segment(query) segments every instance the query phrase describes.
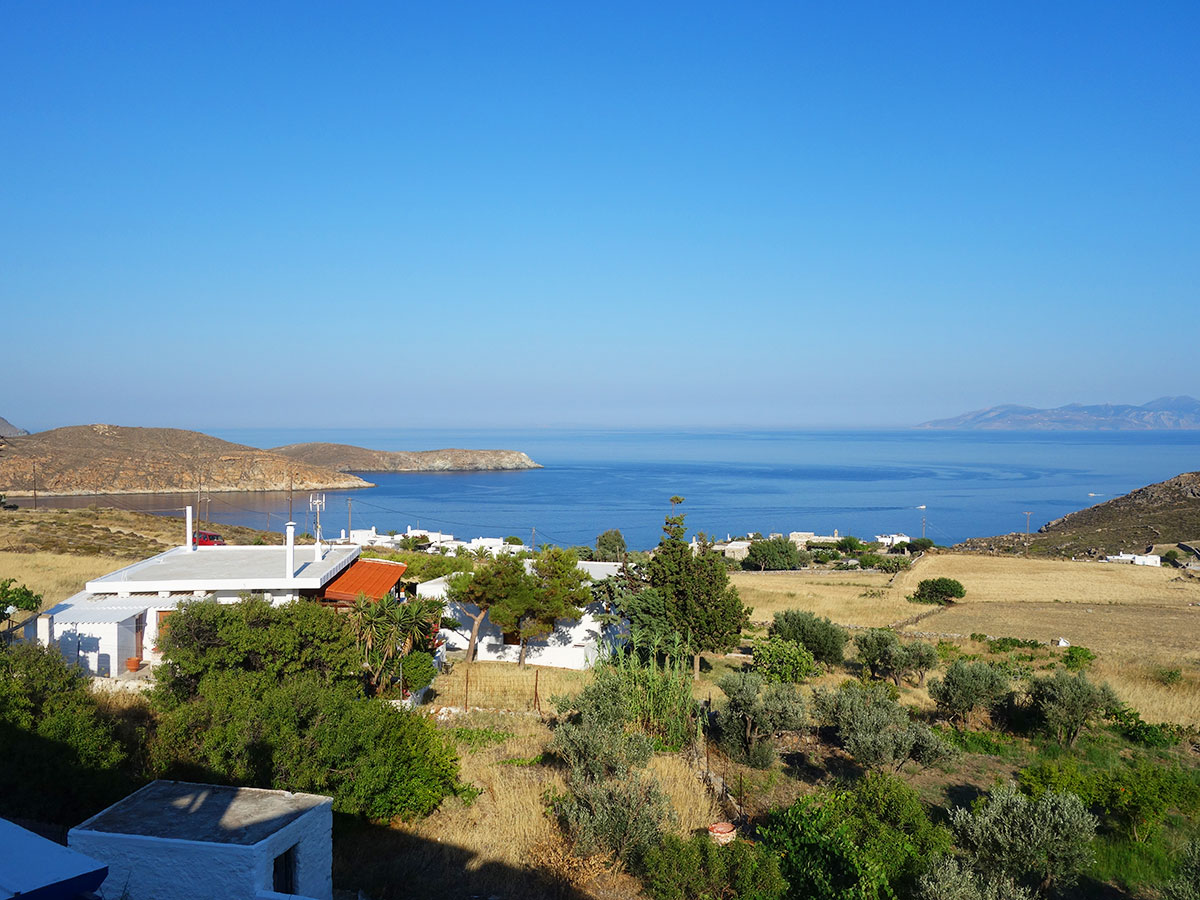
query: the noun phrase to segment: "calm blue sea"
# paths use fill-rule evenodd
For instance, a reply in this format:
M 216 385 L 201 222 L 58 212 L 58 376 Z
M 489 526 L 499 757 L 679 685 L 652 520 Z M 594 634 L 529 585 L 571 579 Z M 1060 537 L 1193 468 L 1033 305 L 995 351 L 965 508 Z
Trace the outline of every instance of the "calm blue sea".
M 322 522 L 326 535 L 336 535 L 352 514 L 354 526 L 403 531 L 408 525 L 451 532 L 458 538 L 514 535 L 562 544 L 592 543 L 605 528 L 620 528 L 632 549 L 656 545 L 672 494 L 684 496 L 688 530 L 716 535 L 801 531 L 869 536 L 899 531 L 920 537 L 923 516 L 927 535 L 940 543 L 1024 529 L 1028 509 L 1033 529 L 1054 518 L 1186 471 L 1200 470 L 1200 432 L 994 433 L 916 431 L 618 430 L 273 430 L 229 429 L 211 432 L 222 438 L 262 448 L 309 440 L 349 443 L 382 450 L 414 450 L 456 447 L 524 450 L 545 469 L 515 472 L 363 475 L 378 487 L 360 491 L 327 492 Z M 280 529 L 289 509 L 286 493 L 213 494 L 206 514 L 212 521 Z M 184 503 L 179 495 L 124 496 L 111 499 L 130 508 L 166 510 Z M 311 532 L 307 496 L 296 494 L 293 512 L 298 523 Z

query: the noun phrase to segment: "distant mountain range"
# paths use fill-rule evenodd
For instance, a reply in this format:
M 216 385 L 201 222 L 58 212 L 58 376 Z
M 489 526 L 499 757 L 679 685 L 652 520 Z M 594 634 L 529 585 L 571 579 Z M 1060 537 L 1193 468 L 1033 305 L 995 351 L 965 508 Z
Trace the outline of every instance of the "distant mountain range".
M 1200 429 L 1200 401 L 1190 396 L 1160 398 L 1140 406 L 1117 404 L 1086 405 L 1070 404 L 1049 410 L 1008 404 L 968 413 L 955 417 L 922 423 L 915 427 L 931 429 L 1012 430 L 1187 430 Z
M 10 437 L 28 435 L 29 432 L 13 425 L 1 416 L 0 419 L 0 437 Z

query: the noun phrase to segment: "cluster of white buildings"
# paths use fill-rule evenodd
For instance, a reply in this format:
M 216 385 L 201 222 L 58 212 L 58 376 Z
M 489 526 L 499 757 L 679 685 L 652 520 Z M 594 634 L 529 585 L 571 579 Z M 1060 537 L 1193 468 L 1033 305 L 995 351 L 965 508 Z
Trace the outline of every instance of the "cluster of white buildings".
M 720 553 L 728 559 L 739 561 L 746 559 L 753 541 L 744 539 L 735 540 L 728 536 L 724 541 L 716 541 L 711 544 L 711 550 Z M 792 531 L 786 537 L 799 549 L 804 551 L 810 543 L 821 544 L 835 544 L 842 539 L 836 528 L 832 535 L 823 535 L 808 531 Z M 900 543 L 907 543 L 912 540 L 906 533 L 875 535 L 875 541 L 885 548 L 890 548 Z M 700 542 L 694 537 L 690 544 L 694 552 L 698 552 Z M 770 533 L 769 539 L 783 538 L 783 533 Z
M 343 529 L 339 539 L 334 543 L 395 549 L 401 549 L 403 541 L 419 538 L 425 545 L 426 552 L 452 555 L 461 551 L 478 555 L 481 550 L 493 557 L 515 554 L 527 549 L 526 545 L 509 543 L 502 538 L 488 537 L 477 537 L 468 541 L 456 540 L 453 534 L 412 528 L 408 526 L 405 533 L 379 533 L 373 525 L 370 529 L 351 529 L 348 533 Z

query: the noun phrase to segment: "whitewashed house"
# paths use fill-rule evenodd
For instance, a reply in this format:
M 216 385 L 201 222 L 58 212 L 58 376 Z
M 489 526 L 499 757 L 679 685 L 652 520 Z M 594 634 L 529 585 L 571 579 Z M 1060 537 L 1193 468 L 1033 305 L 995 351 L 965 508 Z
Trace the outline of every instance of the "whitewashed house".
M 603 603 L 594 603 L 584 607 L 584 615 L 578 619 L 557 621 L 553 631 L 544 638 L 526 642 L 526 660 L 528 664 L 571 669 L 589 669 L 599 658 L 605 647 L 623 642 L 629 634 L 625 623 L 607 623 Z M 477 606 L 447 601 L 447 577 L 442 577 L 418 585 L 417 596 L 445 600 L 444 616 L 457 620 L 460 626 L 456 629 L 444 628 L 438 634 L 446 650 L 464 650 L 468 647 L 473 621 L 479 610 Z M 515 635 L 506 635 L 485 616 L 479 630 L 476 654 L 478 660 L 518 662 L 521 645 Z M 581 561 L 577 565 L 596 582 L 617 574 L 620 563 Z M 532 561 L 526 560 L 526 568 L 531 567 Z
M 180 546 L 87 582 L 84 590 L 38 615 L 34 634 L 39 643 L 58 646 L 63 657 L 95 676 L 115 677 L 126 668 L 126 660 L 155 664 L 159 657 L 155 648 L 160 627 L 183 600 L 211 597 L 223 602 L 236 602 L 246 592 L 261 593 L 276 606 L 303 597 L 320 597 L 324 588 L 357 560 L 362 549 L 356 545 L 294 545 L 294 523 L 288 523 L 286 543 L 282 546 Z
M 283 791 L 159 780 L 152 782 L 69 831 L 68 847 L 108 866 L 108 874 L 103 884 L 103 896 L 133 900 L 279 900 L 286 898 L 332 900 L 332 799 L 324 796 Z
M 875 541 L 884 547 L 890 548 L 900 543 L 910 543 L 912 539 L 907 534 L 901 533 L 895 533 L 895 534 L 875 535 Z

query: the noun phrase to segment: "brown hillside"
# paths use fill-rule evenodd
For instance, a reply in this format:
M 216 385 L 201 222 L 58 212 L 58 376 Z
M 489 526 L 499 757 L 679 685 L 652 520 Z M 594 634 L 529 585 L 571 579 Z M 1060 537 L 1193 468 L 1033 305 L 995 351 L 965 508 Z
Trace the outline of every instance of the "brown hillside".
M 309 464 L 321 466 L 343 472 L 413 472 L 446 471 L 510 470 L 542 468 L 523 452 L 507 450 L 479 450 L 447 449 L 428 451 L 380 451 L 344 444 L 310 442 L 277 447 L 271 451 Z
M 1050 555 L 1096 556 L 1124 551 L 1139 551 L 1151 546 L 1196 541 L 1200 536 L 1200 472 L 1191 472 L 1138 489 L 1128 494 L 1067 515 L 1046 524 L 1034 535 L 1014 534 L 988 538 L 976 538 L 959 545 L 961 549 L 1007 552 L 1025 551 Z
M 286 490 L 291 486 L 300 491 L 367 487 L 371 485 L 356 477 L 252 447 L 231 443 L 202 433 L 177 429 L 127 427 L 98 424 L 66 427 L 24 436 L 0 438 L 0 492 L 13 496 L 29 496 L 33 491 L 35 465 L 37 493 L 47 495 L 113 494 L 193 491 L 201 486 L 210 492 Z

